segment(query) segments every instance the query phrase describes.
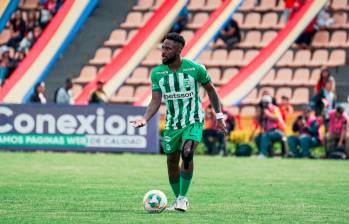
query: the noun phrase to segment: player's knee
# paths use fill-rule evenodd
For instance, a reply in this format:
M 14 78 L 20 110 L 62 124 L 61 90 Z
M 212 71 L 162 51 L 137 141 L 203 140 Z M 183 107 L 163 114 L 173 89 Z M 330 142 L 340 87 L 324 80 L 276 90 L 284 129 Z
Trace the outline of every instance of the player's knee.
M 184 145 L 182 151 L 182 159 L 184 164 L 184 168 L 187 169 L 189 168 L 189 165 L 192 160 L 193 160 L 194 150 L 193 143 L 191 144 L 186 144 L 190 142 L 187 141 Z

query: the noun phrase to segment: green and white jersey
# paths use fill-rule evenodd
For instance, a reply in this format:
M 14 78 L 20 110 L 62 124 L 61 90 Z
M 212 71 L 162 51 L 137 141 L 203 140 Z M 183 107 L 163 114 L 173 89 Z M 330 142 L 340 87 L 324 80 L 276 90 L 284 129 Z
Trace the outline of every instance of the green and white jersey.
M 180 129 L 196 122 L 203 122 L 204 115 L 199 94 L 199 85 L 205 85 L 211 80 L 209 75 L 204 66 L 188 59 L 182 58 L 182 63 L 179 69 L 175 73 L 166 65 L 162 64 L 154 68 L 151 73 L 152 87 L 152 91 L 161 91 L 163 100 L 166 102 L 166 129 Z

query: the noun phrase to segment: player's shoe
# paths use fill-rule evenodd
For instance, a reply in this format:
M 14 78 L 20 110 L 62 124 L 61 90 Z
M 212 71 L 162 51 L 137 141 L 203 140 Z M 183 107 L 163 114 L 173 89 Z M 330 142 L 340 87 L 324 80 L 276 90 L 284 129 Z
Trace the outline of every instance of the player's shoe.
M 178 197 L 175 207 L 176 210 L 184 212 L 188 209 L 189 205 L 188 198 L 186 197 L 181 196 L 179 197 Z
M 166 210 L 169 211 L 175 211 L 176 204 L 178 199 L 175 197 L 172 204 L 170 205 L 172 206 L 167 207 Z

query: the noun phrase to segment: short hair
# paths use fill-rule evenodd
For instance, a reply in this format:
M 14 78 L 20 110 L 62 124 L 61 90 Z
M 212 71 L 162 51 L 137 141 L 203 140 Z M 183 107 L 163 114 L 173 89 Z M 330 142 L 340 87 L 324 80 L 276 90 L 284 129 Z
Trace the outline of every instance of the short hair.
M 165 37 L 165 41 L 166 39 L 170 40 L 180 43 L 182 46 L 183 48 L 185 45 L 185 39 L 180 34 L 176 33 L 172 32 L 174 33 L 168 33 Z
M 65 81 L 66 84 L 72 84 L 72 79 L 71 78 L 67 78 Z

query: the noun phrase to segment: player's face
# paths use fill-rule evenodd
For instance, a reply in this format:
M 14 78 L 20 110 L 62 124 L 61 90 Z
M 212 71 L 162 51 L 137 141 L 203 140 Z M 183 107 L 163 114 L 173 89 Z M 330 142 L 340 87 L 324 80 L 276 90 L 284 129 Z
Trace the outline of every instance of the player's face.
M 162 46 L 162 63 L 167 65 L 170 64 L 175 61 L 178 56 L 179 58 L 181 48 L 179 43 L 176 42 L 171 40 L 166 39 L 163 43 Z

